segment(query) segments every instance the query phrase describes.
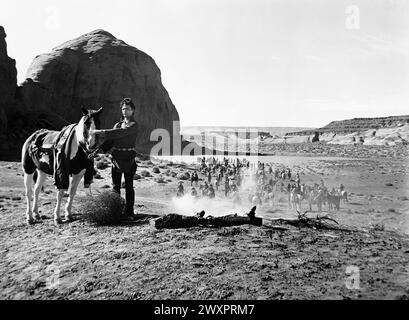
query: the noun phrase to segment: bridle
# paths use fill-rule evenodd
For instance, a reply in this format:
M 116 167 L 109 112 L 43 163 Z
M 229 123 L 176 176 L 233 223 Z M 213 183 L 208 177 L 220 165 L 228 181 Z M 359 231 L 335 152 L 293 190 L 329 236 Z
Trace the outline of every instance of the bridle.
M 98 149 L 98 147 L 96 147 L 91 150 L 90 150 L 86 147 L 88 146 L 88 142 L 89 132 L 88 134 L 89 129 L 86 130 L 83 130 L 82 135 L 84 139 L 82 140 L 84 141 L 79 141 L 78 143 L 81 148 L 85 153 L 87 156 L 91 155 L 94 151 Z M 85 129 L 86 126 L 85 125 L 87 121 L 91 118 L 91 115 L 89 114 L 83 116 L 84 129 Z

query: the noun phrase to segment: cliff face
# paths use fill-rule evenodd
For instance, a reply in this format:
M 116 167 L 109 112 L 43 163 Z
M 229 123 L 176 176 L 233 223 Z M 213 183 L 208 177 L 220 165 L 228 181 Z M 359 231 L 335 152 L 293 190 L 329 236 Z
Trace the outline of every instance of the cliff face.
M 330 131 L 336 133 L 351 133 L 359 131 L 364 131 L 372 129 L 376 129 L 391 128 L 401 126 L 409 123 L 409 116 L 389 116 L 391 117 L 368 118 L 356 118 L 348 120 L 334 121 L 324 127 L 319 129 L 319 131 L 326 132 Z
M 6 34 L 3 27 L 0 25 L 0 134 L 6 132 L 8 123 L 6 114 L 13 108 L 17 84 L 17 71 L 15 65 L 15 60 L 9 57 L 7 53 L 7 45 L 5 40 Z
M 409 116 L 389 116 L 391 117 L 367 118 L 357 118 L 339 121 L 334 121 L 324 127 L 311 130 L 306 130 L 287 133 L 285 139 L 287 143 L 314 142 L 313 136 L 318 136 L 319 140 L 331 144 L 353 144 L 376 145 L 384 145 L 409 144 Z M 270 141 L 270 143 L 281 143 L 278 141 Z
M 159 128 L 166 129 L 172 136 L 173 130 L 173 121 L 179 121 L 178 113 L 161 81 L 161 73 L 154 60 L 147 54 L 129 45 L 103 30 L 96 30 L 64 43 L 54 49 L 49 53 L 39 55 L 35 58 L 27 72 L 26 80 L 22 83 L 19 94 L 28 110 L 53 111 L 69 122 L 77 122 L 81 114 L 81 106 L 95 108 L 104 107 L 101 122 L 102 128 L 111 128 L 119 119 L 121 114 L 119 104 L 124 97 L 131 97 L 136 106 L 136 118 L 139 128 L 138 139 L 136 145 L 140 152 L 149 152 L 149 140 L 152 130 Z M 177 134 L 181 130 L 177 127 Z
M 403 126 L 409 123 L 409 114 L 404 116 L 392 116 L 388 117 L 368 118 L 357 118 L 345 120 L 337 121 L 333 121 L 324 127 L 315 129 L 298 131 L 294 132 L 290 132 L 285 135 L 289 136 L 308 135 L 313 135 L 315 132 L 324 133 L 349 134 L 351 133 L 362 132 L 373 129 L 377 130 L 378 129 L 393 128 Z

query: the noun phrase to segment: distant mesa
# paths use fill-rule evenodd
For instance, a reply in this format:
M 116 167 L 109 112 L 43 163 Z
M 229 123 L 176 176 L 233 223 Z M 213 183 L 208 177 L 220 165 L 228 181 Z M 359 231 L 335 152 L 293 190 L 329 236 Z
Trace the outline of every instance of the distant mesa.
M 327 125 L 321 128 L 291 132 L 286 134 L 290 141 L 296 141 L 305 140 L 307 136 L 312 142 L 316 142 L 320 141 L 332 144 L 355 144 L 359 143 L 367 145 L 386 145 L 407 144 L 409 141 L 409 115 L 397 116 L 370 118 L 357 118 L 339 121 L 333 121 Z

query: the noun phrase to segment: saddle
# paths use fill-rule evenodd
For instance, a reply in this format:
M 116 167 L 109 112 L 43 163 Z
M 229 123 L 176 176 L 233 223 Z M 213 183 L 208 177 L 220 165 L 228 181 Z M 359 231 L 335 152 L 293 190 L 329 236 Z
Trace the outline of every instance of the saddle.
M 72 124 L 65 127 L 60 131 L 52 131 L 45 129 L 38 130 L 33 137 L 30 150 L 34 152 L 39 150 L 41 152 L 49 153 L 54 150 L 61 150 L 66 143 L 69 137 L 74 129 L 75 124 Z

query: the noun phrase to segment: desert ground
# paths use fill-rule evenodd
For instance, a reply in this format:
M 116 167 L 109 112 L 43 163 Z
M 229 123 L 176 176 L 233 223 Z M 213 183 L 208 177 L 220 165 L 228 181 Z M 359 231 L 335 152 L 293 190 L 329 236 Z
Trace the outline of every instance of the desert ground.
M 338 230 L 289 226 L 278 228 L 274 218 L 297 218 L 295 210 L 289 209 L 285 199 L 270 207 L 265 204 L 257 208 L 257 216 L 263 217 L 263 227 L 248 225 L 217 228 L 202 227 L 157 230 L 152 223 L 156 218 L 169 213 L 192 215 L 201 210 L 212 215 L 223 215 L 235 212 L 245 214 L 251 206 L 243 193 L 243 205 L 235 208 L 220 190 L 214 200 L 192 202 L 190 197 L 175 199 L 179 174 L 197 169 L 199 164 L 170 162 L 158 159 L 138 160 L 138 176 L 134 182 L 136 197 L 135 211 L 139 219 L 114 226 L 93 226 L 82 219 L 81 206 L 91 195 L 81 182 L 74 203 L 74 221 L 55 227 L 52 219 L 56 193 L 50 176 L 40 197 L 41 222 L 28 226 L 25 220 L 26 205 L 21 164 L 17 161 L 0 161 L 0 299 L 407 299 L 409 295 L 409 208 L 407 146 L 366 148 L 366 152 L 355 146 L 338 147 L 321 144 L 312 152 L 311 144 L 286 146 L 280 145 L 270 150 L 275 156 L 267 159 L 274 166 L 284 166 L 300 174 L 302 181 L 310 184 L 323 179 L 328 187 L 336 187 L 343 183 L 349 195 L 349 203 L 341 203 L 340 211 L 330 210 L 324 205 L 324 213 L 337 221 L 342 228 Z M 111 187 L 109 167 L 100 166 L 91 190 L 93 196 Z M 351 270 L 359 270 L 351 287 Z M 190 181 L 184 181 L 186 194 L 191 192 Z M 319 213 L 315 211 L 306 213 L 313 218 Z M 157 183 L 159 174 L 165 179 L 163 183 Z M 308 205 L 304 203 L 301 211 L 308 210 Z M 153 167 L 159 168 L 160 173 L 154 173 Z M 205 177 L 199 174 L 202 183 Z

